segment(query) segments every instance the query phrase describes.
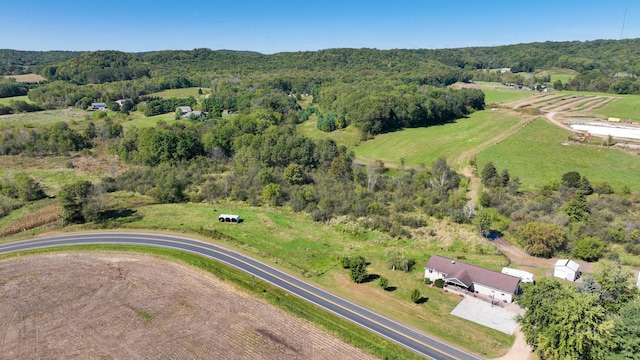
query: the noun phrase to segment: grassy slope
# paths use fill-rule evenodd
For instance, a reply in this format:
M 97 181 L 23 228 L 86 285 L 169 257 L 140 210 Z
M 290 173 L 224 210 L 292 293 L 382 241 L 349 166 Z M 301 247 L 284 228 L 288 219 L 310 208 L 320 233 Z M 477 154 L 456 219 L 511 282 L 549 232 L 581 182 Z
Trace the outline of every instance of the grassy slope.
M 464 166 L 469 159 L 461 158 L 461 154 L 466 154 L 494 136 L 518 123 L 519 119 L 496 112 L 488 111 L 482 111 L 471 114 L 467 119 L 461 119 L 449 124 L 424 128 L 414 128 L 381 135 L 355 148 L 355 152 L 358 160 L 365 163 L 370 161 L 381 160 L 388 164 L 401 165 L 400 159 L 404 157 L 406 166 L 416 166 L 423 164 L 430 166 L 437 158 L 444 157 L 449 163 L 457 168 Z
M 17 101 L 24 101 L 28 103 L 32 103 L 33 102 L 29 100 L 28 96 L 24 95 L 26 96 L 19 96 L 3 98 L 0 98 L 0 106 L 7 106 L 11 105 L 12 102 Z
M 202 89 L 203 92 L 206 92 L 210 89 L 194 87 L 190 88 L 174 89 L 169 89 L 159 92 L 150 94 L 150 96 L 158 96 L 164 98 L 186 98 L 192 96 L 198 100 L 199 95 L 197 90 Z
M 498 104 L 506 103 L 534 96 L 539 93 L 520 89 L 511 89 L 504 86 L 499 87 L 481 88 L 485 95 L 485 104 L 491 104 L 493 103 Z
M 538 119 L 533 122 L 502 142 L 481 152 L 477 156 L 478 169 L 482 169 L 488 161 L 493 161 L 499 170 L 507 168 L 512 176 L 518 176 L 525 188 L 560 180 L 563 174 L 569 171 L 577 171 L 588 178 L 593 183 L 607 182 L 617 189 L 625 185 L 630 187 L 634 191 L 638 191 L 638 182 L 637 175 L 633 169 L 640 169 L 640 158 L 629 154 L 619 149 L 585 145 L 572 143 L 567 146 L 562 145 L 571 133 L 555 126 L 542 119 Z
M 415 240 L 392 240 L 373 232 L 316 223 L 303 216 L 262 208 L 217 204 L 213 205 L 193 204 L 175 204 L 171 205 L 156 205 L 140 207 L 130 219 L 123 219 L 124 227 L 135 228 L 166 229 L 212 235 L 221 243 L 233 246 L 244 252 L 258 256 L 287 269 L 304 274 L 308 279 L 348 298 L 382 313 L 387 314 L 402 322 L 436 335 L 453 343 L 494 356 L 499 354 L 512 344 L 513 337 L 455 317 L 448 314 L 461 298 L 425 286 L 422 282 L 422 265 L 435 252 L 453 257 L 464 256 L 471 262 L 497 270 L 504 265 L 504 258 L 498 255 L 480 255 L 462 248 Z M 347 271 L 338 266 L 339 255 L 362 255 L 371 262 L 369 272 L 390 278 L 390 286 L 398 287 L 395 291 L 381 291 L 375 281 L 359 285 L 350 282 Z M 387 269 L 384 264 L 384 251 L 391 247 L 399 247 L 417 261 L 414 271 L 409 274 Z M 417 307 L 409 301 L 409 291 L 416 286 L 430 299 L 424 306 Z M 242 224 L 236 225 L 217 222 L 217 214 L 222 213 L 240 213 L 244 220 Z M 459 336 L 462 331 L 473 333 L 472 337 Z
M 606 118 L 611 117 L 617 117 L 623 119 L 631 119 L 634 121 L 640 121 L 640 96 L 636 95 L 627 95 L 623 96 L 619 96 L 613 101 L 601 108 L 593 110 L 595 113 L 601 115 Z
M 138 112 L 131 113 L 131 120 L 122 123 L 123 128 L 127 129 L 126 128 L 134 126 L 138 128 L 151 127 L 155 127 L 159 121 L 164 121 L 169 124 L 176 121 L 173 113 L 162 114 L 150 117 L 146 117 L 142 114 Z

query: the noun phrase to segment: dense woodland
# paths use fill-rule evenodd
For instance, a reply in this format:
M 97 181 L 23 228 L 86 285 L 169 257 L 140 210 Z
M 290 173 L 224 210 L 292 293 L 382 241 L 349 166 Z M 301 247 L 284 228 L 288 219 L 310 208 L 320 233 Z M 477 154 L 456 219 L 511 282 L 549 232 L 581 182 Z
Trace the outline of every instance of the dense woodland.
M 549 76 L 526 77 L 518 73 L 553 68 L 573 69 L 578 75 L 560 88 L 621 93 L 640 93 L 640 39 L 630 40 L 523 44 L 497 47 L 431 50 L 332 49 L 320 51 L 266 55 L 249 52 L 199 50 L 128 53 L 113 51 L 85 52 L 25 52 L 0 49 L 0 74 L 38 73 L 48 80 L 40 84 L 24 84 L 9 80 L 0 81 L 0 97 L 26 95 L 33 103 L 18 101 L 0 108 L 0 115 L 72 106 L 87 109 L 92 102 L 105 102 L 112 111 L 100 112 L 80 125 L 61 122 L 35 129 L 0 124 L 0 155 L 36 156 L 90 154 L 96 149 L 118 156 L 128 170 L 105 177 L 98 183 L 80 181 L 63 187 L 57 195 L 68 223 L 94 222 L 99 226 L 117 226 L 119 220 L 108 216 L 113 210 L 106 195 L 114 191 L 129 191 L 149 196 L 159 203 L 234 200 L 257 206 L 285 207 L 308 214 L 318 222 L 344 216 L 366 229 L 378 230 L 396 238 L 411 238 L 414 229 L 425 226 L 432 218 L 446 218 L 461 224 L 475 224 L 480 234 L 488 237 L 504 234 L 516 240 L 531 255 L 545 257 L 566 254 L 589 261 L 608 258 L 610 267 L 620 268 L 620 252 L 640 256 L 640 194 L 637 189 L 614 189 L 606 183 L 594 184 L 573 170 L 531 191 L 521 191 L 517 175 L 489 164 L 476 172 L 485 186 L 478 204 L 470 204 L 467 195 L 469 179 L 455 172 L 443 159 L 417 168 L 388 169 L 380 160 L 366 164 L 354 163 L 354 154 L 332 140 L 313 141 L 296 131 L 296 125 L 315 115 L 319 130 L 330 131 L 354 125 L 363 139 L 408 127 L 423 127 L 464 120 L 465 116 L 486 106 L 481 90 L 448 88 L 453 82 L 478 80 L 546 84 Z M 576 290 L 541 281 L 540 290 L 525 289 L 521 304 L 532 310 L 522 319 L 528 340 L 544 358 L 601 358 L 640 353 L 640 345 L 624 339 L 639 335 L 634 292 L 612 287 L 607 276 L 597 275 L 591 289 Z M 572 311 L 595 312 L 592 318 L 599 338 L 590 340 L 586 351 L 553 353 L 561 328 L 547 326 Z M 0 216 L 47 195 L 29 175 L 19 174 L 0 181 Z M 149 116 L 171 112 L 186 104 L 207 114 L 169 124 L 161 121 L 155 127 L 123 129 L 122 124 L 134 110 Z M 161 99 L 150 95 L 161 90 L 199 86 L 208 92 L 208 98 Z M 550 292 L 554 297 L 575 300 L 553 311 L 539 306 L 535 291 Z M 309 94 L 314 101 L 304 110 L 298 101 Z M 488 70 L 510 66 L 511 74 Z M 618 318 L 617 312 L 631 312 L 635 317 Z M 535 318 L 533 314 L 548 314 L 548 318 Z M 589 336 L 576 331 L 567 336 Z M 121 107 L 114 101 L 127 99 Z M 624 340 L 611 340 L 614 334 Z

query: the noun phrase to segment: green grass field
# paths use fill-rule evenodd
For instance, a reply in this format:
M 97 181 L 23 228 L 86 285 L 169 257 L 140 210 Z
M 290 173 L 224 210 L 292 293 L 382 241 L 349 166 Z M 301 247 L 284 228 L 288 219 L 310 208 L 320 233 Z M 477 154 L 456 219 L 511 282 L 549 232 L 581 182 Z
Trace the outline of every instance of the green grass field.
M 198 89 L 202 89 L 203 93 L 206 93 L 210 91 L 209 89 L 196 87 L 190 87 L 192 88 L 171 89 L 163 90 L 163 91 L 150 94 L 150 96 L 158 96 L 164 98 L 186 98 L 192 96 L 197 99 L 199 98 Z
M 594 110 L 594 113 L 601 115 L 606 118 L 611 117 L 617 117 L 623 119 L 630 119 L 634 121 L 640 121 L 640 96 L 636 95 L 624 95 L 622 96 L 616 96 L 615 100 L 608 103 L 602 107 Z
M 0 106 L 7 106 L 11 105 L 12 102 L 17 101 L 24 101 L 28 103 L 34 103 L 30 100 L 29 100 L 28 96 L 24 95 L 26 96 L 19 96 L 3 98 L 0 98 Z
M 56 122 L 62 121 L 70 123 L 77 122 L 84 122 L 86 116 L 91 115 L 88 112 L 74 109 L 70 111 L 65 109 L 61 109 L 57 110 L 47 110 L 38 112 L 14 114 L 3 117 L 0 127 L 6 126 L 33 127 L 51 127 Z
M 173 113 L 162 114 L 150 117 L 146 117 L 142 114 L 138 112 L 133 112 L 130 117 L 132 119 L 121 123 L 124 129 L 134 126 L 138 128 L 155 127 L 159 121 L 164 121 L 169 124 L 176 122 L 175 117 Z
M 570 82 L 576 75 L 572 74 L 551 74 L 550 77 L 551 83 L 553 83 L 558 80 L 559 80 L 563 83 L 561 84 L 566 84 Z
M 510 102 L 538 95 L 538 93 L 534 91 L 530 91 L 519 89 L 510 89 L 506 87 L 502 88 L 483 88 L 482 90 L 485 94 L 485 103 L 490 104 L 494 103 L 497 104 L 501 104 Z
M 438 158 L 445 158 L 449 164 L 459 169 L 464 166 L 485 143 L 497 135 L 516 125 L 520 119 L 502 113 L 488 110 L 471 114 L 469 118 L 461 119 L 449 124 L 424 128 L 413 128 L 381 135 L 354 148 L 357 160 L 366 163 L 377 160 L 381 160 L 387 164 L 393 164 L 399 167 L 403 157 L 407 166 L 417 166 L 421 164 L 429 166 Z
M 298 132 L 314 140 L 331 139 L 335 140 L 337 144 L 346 146 L 346 147 L 351 149 L 360 143 L 360 135 L 358 130 L 353 126 L 348 126 L 344 129 L 334 131 L 329 133 L 318 130 L 316 125 L 317 123 L 317 115 L 311 115 L 310 119 L 298 125 L 297 128 Z
M 477 169 L 481 170 L 488 161 L 492 161 L 500 171 L 506 168 L 512 176 L 519 176 L 524 188 L 530 188 L 554 181 L 558 182 L 564 173 L 571 171 L 576 171 L 590 180 L 592 184 L 607 182 L 617 190 L 626 185 L 633 191 L 638 191 L 637 171 L 640 167 L 640 158 L 636 155 L 629 154 L 620 149 L 580 144 L 571 142 L 567 146 L 563 145 L 572 133 L 549 123 L 543 119 L 538 119 L 505 140 L 477 154 Z

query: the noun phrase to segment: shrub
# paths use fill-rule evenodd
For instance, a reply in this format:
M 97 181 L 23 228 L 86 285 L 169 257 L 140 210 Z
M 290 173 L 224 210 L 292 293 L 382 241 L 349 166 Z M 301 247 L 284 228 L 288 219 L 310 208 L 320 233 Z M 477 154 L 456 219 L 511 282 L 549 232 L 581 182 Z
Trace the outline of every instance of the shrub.
M 436 279 L 434 282 L 435 287 L 439 288 L 443 288 L 444 286 L 444 280 L 442 279 Z
M 430 278 L 426 278 L 425 277 L 424 282 L 426 285 L 431 285 L 432 283 L 432 282 Z
M 413 288 L 410 295 L 412 303 L 419 303 L 421 299 L 421 295 L 420 291 L 417 288 Z
M 379 279 L 378 285 L 384 290 L 388 287 L 388 279 L 385 277 L 381 276 Z
M 578 257 L 584 260 L 589 261 L 594 261 L 599 259 L 602 255 L 605 245 L 603 241 L 598 238 L 594 237 L 589 237 L 578 240 L 578 241 L 574 250 L 574 254 Z

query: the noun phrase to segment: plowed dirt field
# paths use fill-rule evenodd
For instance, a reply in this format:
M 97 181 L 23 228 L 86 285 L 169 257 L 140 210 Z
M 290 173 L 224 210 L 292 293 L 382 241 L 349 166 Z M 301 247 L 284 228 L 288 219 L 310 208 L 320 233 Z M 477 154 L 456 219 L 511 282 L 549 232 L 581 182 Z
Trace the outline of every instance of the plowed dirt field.
M 312 324 L 291 316 L 277 308 L 240 291 L 208 274 L 192 268 L 145 255 L 118 253 L 73 252 L 28 256 L 0 261 L 0 359 L 253 359 L 368 359 L 372 357 L 324 332 Z

